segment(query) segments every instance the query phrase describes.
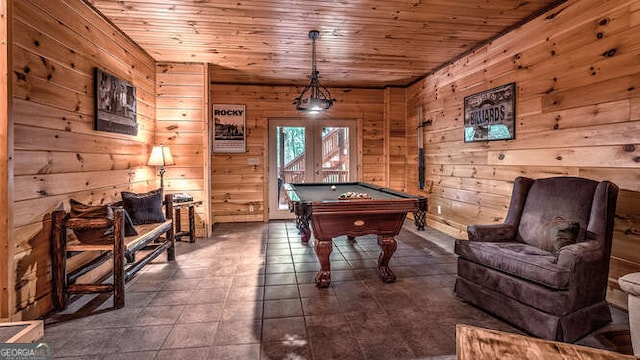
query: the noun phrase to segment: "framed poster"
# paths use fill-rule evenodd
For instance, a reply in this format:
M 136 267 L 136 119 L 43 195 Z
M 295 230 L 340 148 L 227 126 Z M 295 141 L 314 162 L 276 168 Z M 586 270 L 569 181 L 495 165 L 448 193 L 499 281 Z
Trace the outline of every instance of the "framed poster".
M 246 152 L 246 131 L 245 133 L 246 122 L 245 105 L 213 104 L 214 130 L 213 153 L 241 153 Z
M 119 133 L 131 135 L 137 135 L 138 131 L 138 126 L 136 116 L 136 88 L 127 82 L 96 67 L 95 72 L 95 115 L 94 128 L 95 130 Z
M 510 83 L 482 92 L 468 96 L 464 98 L 464 142 L 470 142 L 488 141 L 499 140 L 511 140 L 515 138 L 515 83 Z

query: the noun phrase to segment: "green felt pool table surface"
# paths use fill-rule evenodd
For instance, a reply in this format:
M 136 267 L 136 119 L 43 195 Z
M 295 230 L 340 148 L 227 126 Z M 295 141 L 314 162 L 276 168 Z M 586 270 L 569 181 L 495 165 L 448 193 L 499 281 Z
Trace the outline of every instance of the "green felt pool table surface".
M 351 183 L 309 183 L 285 184 L 285 190 L 290 193 L 290 199 L 294 201 L 298 201 L 307 203 L 311 202 L 330 201 L 338 201 L 340 194 L 351 192 L 368 194 L 374 200 L 383 200 L 403 198 L 419 198 L 414 196 L 406 194 L 382 187 L 360 182 L 353 182 Z M 335 190 L 331 188 L 335 185 Z

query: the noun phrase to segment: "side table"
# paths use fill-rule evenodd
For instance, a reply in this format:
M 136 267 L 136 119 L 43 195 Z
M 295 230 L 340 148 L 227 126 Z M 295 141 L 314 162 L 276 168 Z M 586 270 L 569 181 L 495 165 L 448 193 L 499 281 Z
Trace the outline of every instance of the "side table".
M 175 213 L 174 218 L 175 228 L 175 232 L 174 236 L 176 240 L 180 240 L 181 237 L 188 236 L 190 244 L 195 242 L 195 207 L 203 204 L 203 201 L 188 201 L 186 202 L 174 202 L 173 206 Z M 188 230 L 182 230 L 181 217 L 181 209 L 188 208 L 188 220 L 189 218 Z

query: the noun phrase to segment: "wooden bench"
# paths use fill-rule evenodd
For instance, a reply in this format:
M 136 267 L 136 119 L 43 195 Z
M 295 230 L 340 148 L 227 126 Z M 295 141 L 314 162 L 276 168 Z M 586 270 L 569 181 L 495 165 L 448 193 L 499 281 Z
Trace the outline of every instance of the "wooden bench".
M 124 307 L 125 300 L 124 286 L 139 270 L 166 250 L 168 261 L 175 261 L 175 243 L 173 221 L 174 210 L 171 195 L 165 195 L 165 222 L 139 225 L 135 226 L 138 235 L 125 237 L 124 226 L 124 209 L 115 209 L 113 222 L 108 219 L 70 218 L 65 210 L 61 209 L 52 212 L 52 295 L 54 309 L 58 311 L 66 308 L 70 294 L 105 293 L 113 293 L 113 303 L 115 310 Z M 83 244 L 76 240 L 67 241 L 67 230 L 95 228 L 103 228 L 111 225 L 112 222 L 114 227 L 113 243 L 101 245 Z M 98 256 L 68 273 L 67 266 L 72 257 L 84 252 L 96 252 Z M 95 281 L 79 283 L 77 279 L 93 271 L 99 274 L 89 277 Z M 113 283 L 103 283 L 109 275 L 113 275 Z M 108 266 L 107 260 L 112 260 L 112 266 Z M 136 254 L 143 254 L 137 259 Z

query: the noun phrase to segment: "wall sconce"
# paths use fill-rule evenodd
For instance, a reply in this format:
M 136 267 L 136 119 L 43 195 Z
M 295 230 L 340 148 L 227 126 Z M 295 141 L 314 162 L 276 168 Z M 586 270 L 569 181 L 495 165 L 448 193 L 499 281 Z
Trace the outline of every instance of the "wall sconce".
M 161 188 L 164 188 L 163 180 L 163 176 L 165 172 L 165 166 L 174 165 L 175 163 L 169 148 L 162 145 L 154 146 L 148 161 L 148 165 L 153 166 L 160 166 L 159 172 L 161 179 Z

